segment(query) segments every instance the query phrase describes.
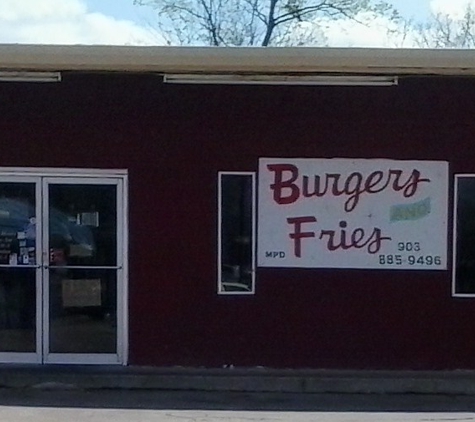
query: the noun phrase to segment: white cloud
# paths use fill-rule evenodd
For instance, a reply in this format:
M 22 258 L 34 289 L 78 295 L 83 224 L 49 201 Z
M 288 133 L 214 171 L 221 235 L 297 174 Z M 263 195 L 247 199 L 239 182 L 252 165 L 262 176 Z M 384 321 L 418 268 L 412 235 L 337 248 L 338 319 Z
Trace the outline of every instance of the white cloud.
M 11 22 L 25 20 L 38 20 L 61 19 L 77 16 L 86 13 L 86 6 L 78 0 L 56 1 L 58 0 L 2 0 L 0 11 L 0 19 L 4 21 Z
M 1 0 L 0 15 L 0 43 L 17 43 L 64 44 L 99 44 L 122 45 L 155 45 L 164 44 L 164 40 L 155 33 L 128 20 L 118 20 L 105 14 L 89 12 L 83 0 Z
M 362 13 L 355 18 L 358 20 L 340 19 L 326 22 L 326 27 L 324 31 L 329 45 L 333 47 L 364 47 L 369 48 L 373 47 L 386 48 L 411 47 L 413 42 L 411 33 L 398 26 L 398 24 L 385 17 L 376 17 L 372 14 Z
M 475 0 L 432 0 L 430 3 L 430 8 L 432 13 L 436 14 L 440 13 L 449 15 L 452 19 L 458 19 L 462 18 L 468 5 L 470 5 L 475 8 Z

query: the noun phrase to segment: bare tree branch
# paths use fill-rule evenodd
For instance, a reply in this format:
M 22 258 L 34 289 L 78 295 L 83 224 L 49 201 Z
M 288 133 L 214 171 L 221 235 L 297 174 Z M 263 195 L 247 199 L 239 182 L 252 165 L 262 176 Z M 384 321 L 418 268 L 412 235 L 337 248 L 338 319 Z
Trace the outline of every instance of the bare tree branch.
M 416 42 L 416 46 L 427 48 L 475 48 L 475 10 L 471 4 L 467 4 L 464 14 L 460 17 L 454 17 L 447 14 L 439 13 L 430 17 L 429 21 L 423 24 L 420 23 L 415 26 Z
M 134 0 L 134 4 L 152 6 L 157 12 L 160 28 L 166 28 L 166 32 L 170 34 L 174 32 L 179 42 L 185 39 L 194 44 L 203 43 L 215 46 L 226 45 L 257 45 L 266 46 L 276 43 L 299 44 L 307 42 L 314 45 L 325 38 L 321 30 L 323 20 L 333 20 L 341 18 L 364 24 L 359 18 L 359 12 L 370 12 L 392 19 L 393 8 L 379 0 Z M 308 25 L 304 27 L 299 24 L 305 20 Z M 311 34 L 316 37 L 312 41 Z M 304 37 L 302 31 L 306 32 Z
M 262 46 L 268 46 L 273 32 L 276 25 L 275 18 L 275 11 L 278 0 L 270 0 L 270 4 L 268 16 L 267 21 L 267 29 L 264 38 L 262 42 Z

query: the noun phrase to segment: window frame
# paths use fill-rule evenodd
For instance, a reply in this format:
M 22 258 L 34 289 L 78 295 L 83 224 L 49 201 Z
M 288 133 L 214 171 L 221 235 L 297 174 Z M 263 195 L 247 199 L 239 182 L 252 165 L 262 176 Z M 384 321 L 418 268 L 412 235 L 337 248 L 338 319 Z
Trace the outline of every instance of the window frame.
M 218 249 L 217 254 L 217 291 L 218 295 L 255 295 L 256 268 L 256 236 L 257 212 L 256 207 L 257 203 L 256 196 L 256 172 L 248 171 L 218 171 L 218 207 L 217 244 Z M 250 291 L 225 291 L 222 287 L 222 232 L 222 201 L 223 197 L 222 192 L 222 182 L 223 176 L 251 176 L 251 182 L 251 237 L 251 287 Z

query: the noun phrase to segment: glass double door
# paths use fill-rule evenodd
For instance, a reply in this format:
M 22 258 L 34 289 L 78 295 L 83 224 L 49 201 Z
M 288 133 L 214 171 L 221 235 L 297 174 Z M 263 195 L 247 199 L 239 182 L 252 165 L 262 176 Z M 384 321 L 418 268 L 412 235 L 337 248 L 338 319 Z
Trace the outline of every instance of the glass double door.
M 95 363 L 102 364 L 123 363 L 124 358 L 121 345 L 124 336 L 123 247 L 124 215 L 123 179 L 111 177 L 82 177 L 0 176 L 0 362 L 48 363 Z

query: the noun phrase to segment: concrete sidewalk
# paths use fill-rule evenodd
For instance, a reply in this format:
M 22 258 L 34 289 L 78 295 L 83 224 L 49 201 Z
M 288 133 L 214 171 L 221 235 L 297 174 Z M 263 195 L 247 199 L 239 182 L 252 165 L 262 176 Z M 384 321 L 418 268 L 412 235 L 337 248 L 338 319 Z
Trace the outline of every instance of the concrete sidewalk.
M 161 368 L 106 366 L 32 365 L 0 365 L 0 388 L 85 389 L 116 389 L 194 391 L 312 393 L 359 394 L 434 394 L 457 395 L 475 395 L 475 371 L 344 371 L 322 370 L 283 370 L 259 368 L 208 369 L 194 368 Z

